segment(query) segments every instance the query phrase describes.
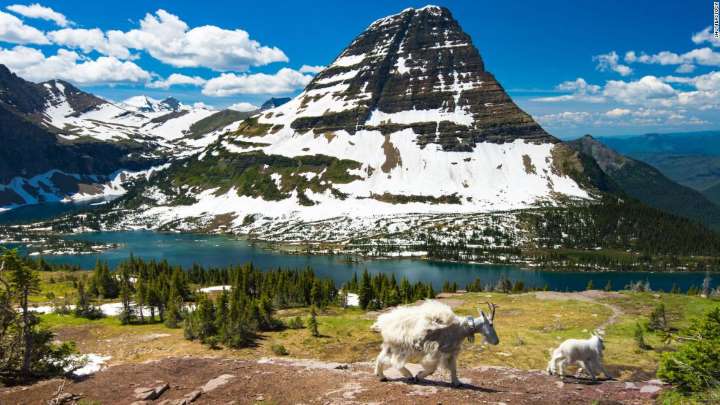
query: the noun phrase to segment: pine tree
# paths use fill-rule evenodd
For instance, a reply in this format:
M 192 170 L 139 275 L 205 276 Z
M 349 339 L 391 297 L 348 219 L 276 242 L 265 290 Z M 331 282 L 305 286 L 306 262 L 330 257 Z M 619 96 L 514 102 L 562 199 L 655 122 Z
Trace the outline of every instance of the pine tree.
M 668 326 L 666 314 L 665 307 L 663 303 L 658 303 L 649 316 L 648 330 L 653 331 L 668 331 Z
M 167 327 L 172 328 L 177 328 L 182 320 L 181 311 L 182 299 L 180 295 L 173 289 L 167 300 L 164 323 Z
M 592 290 L 594 289 L 594 285 L 592 279 L 590 279 L 587 284 L 586 286 L 586 290 Z
M 317 314 L 316 310 L 314 306 L 312 306 L 310 316 L 307 325 L 310 331 L 310 332 L 313 337 L 319 337 L 320 335 L 318 328 Z
M 634 336 L 635 341 L 639 349 L 644 350 L 649 350 L 651 347 L 645 342 L 643 329 L 638 322 L 636 325 Z
M 35 315 L 30 312 L 28 304 L 29 295 L 40 292 L 40 281 L 38 275 L 28 266 L 23 263 L 16 250 L 6 250 L 2 258 L 2 271 L 9 273 L 9 286 L 11 291 L 15 292 L 18 298 L 18 302 L 21 312 L 21 329 L 23 358 L 20 372 L 23 377 L 27 378 L 31 376 L 32 356 L 34 350 L 33 329 L 39 321 Z
M 609 279 L 604 288 L 604 291 L 611 291 L 612 289 L 612 283 Z
M 144 277 L 139 276 L 136 278 L 135 289 L 135 300 L 137 304 L 141 323 L 145 323 L 144 313 L 144 309 L 146 306 L 146 301 L 148 293 L 147 290 Z
M 370 304 L 374 300 L 371 278 L 366 268 L 362 276 L 358 294 L 359 296 L 359 304 L 362 309 L 367 309 Z

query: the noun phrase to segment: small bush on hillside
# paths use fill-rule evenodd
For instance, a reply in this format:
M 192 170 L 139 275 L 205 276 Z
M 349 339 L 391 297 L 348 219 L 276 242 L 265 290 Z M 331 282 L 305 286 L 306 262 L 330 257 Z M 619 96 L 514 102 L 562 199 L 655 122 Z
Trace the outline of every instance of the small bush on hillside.
M 720 388 L 720 305 L 713 310 L 709 311 L 702 319 L 693 321 L 690 327 L 682 333 L 682 337 L 679 338 L 682 343 L 676 352 L 666 353 L 662 357 L 657 374 L 659 378 L 676 385 L 681 392 L 686 393 L 698 392 Z
M 288 321 L 287 322 L 287 328 L 292 329 L 301 329 L 305 327 L 304 323 L 300 317 L 296 316 L 297 317 L 292 318 Z
M 285 356 L 289 355 L 289 353 L 285 347 L 281 344 L 273 344 L 271 347 L 272 352 L 277 355 L 280 356 Z
M 649 319 L 647 327 L 648 331 L 661 331 L 663 332 L 669 330 L 668 326 L 666 313 L 664 303 L 659 303 L 651 313 Z
M 637 324 L 636 322 L 635 334 L 634 332 L 634 337 L 636 344 L 640 350 L 647 350 L 651 349 L 651 346 L 647 344 L 644 338 L 644 333 L 643 329 L 638 322 Z

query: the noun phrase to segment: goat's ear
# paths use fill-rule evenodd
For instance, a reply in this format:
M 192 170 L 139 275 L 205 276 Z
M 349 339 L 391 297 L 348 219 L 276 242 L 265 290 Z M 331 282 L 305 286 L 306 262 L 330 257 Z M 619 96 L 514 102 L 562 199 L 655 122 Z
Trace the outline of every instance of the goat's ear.
M 487 320 L 488 319 L 487 317 L 481 309 L 478 309 L 478 311 L 480 315 L 480 316 L 483 320 Z

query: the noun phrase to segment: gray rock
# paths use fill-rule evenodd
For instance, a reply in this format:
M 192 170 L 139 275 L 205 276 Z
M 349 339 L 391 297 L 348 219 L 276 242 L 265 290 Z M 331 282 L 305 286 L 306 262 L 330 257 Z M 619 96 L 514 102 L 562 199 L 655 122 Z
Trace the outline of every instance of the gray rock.
M 160 397 L 163 393 L 169 389 L 169 384 L 163 383 L 154 387 L 142 387 L 134 389 L 135 399 L 142 401 L 154 400 Z
M 659 392 L 662 388 L 656 385 L 644 385 L 644 386 L 640 388 L 640 392 L 643 393 L 649 393 L 651 394 Z
M 208 381 L 201 389 L 203 393 L 206 393 L 214 390 L 226 384 L 231 380 L 235 378 L 235 375 L 229 374 L 224 374 Z

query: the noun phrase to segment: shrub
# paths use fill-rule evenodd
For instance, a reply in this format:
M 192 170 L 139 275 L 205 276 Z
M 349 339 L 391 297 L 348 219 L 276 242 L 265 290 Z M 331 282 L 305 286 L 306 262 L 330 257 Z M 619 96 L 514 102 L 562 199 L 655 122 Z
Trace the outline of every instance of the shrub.
M 664 353 L 656 376 L 672 384 L 676 384 L 679 390 L 685 394 L 720 388 L 720 306 L 708 312 L 701 320 L 694 320 L 689 328 L 683 332 L 682 343 L 676 352 Z
M 281 356 L 285 356 L 289 355 L 289 353 L 285 347 L 281 344 L 273 344 L 271 347 L 272 352 L 277 355 Z
M 647 344 L 644 339 L 644 333 L 643 329 L 638 322 L 636 325 L 634 336 L 635 341 L 639 349 L 643 350 L 647 350 L 651 349 L 650 345 Z
M 647 327 L 648 331 L 667 331 L 668 329 L 665 307 L 663 303 L 659 303 L 651 313 L 649 319 Z
M 315 337 L 319 337 L 320 335 L 318 328 L 317 313 L 315 307 L 311 307 L 311 311 L 310 316 L 308 320 L 308 327 L 310 330 L 312 336 Z
M 300 317 L 296 316 L 297 317 L 292 318 L 288 321 L 287 322 L 287 327 L 290 329 L 301 329 L 305 327 L 304 323 Z

